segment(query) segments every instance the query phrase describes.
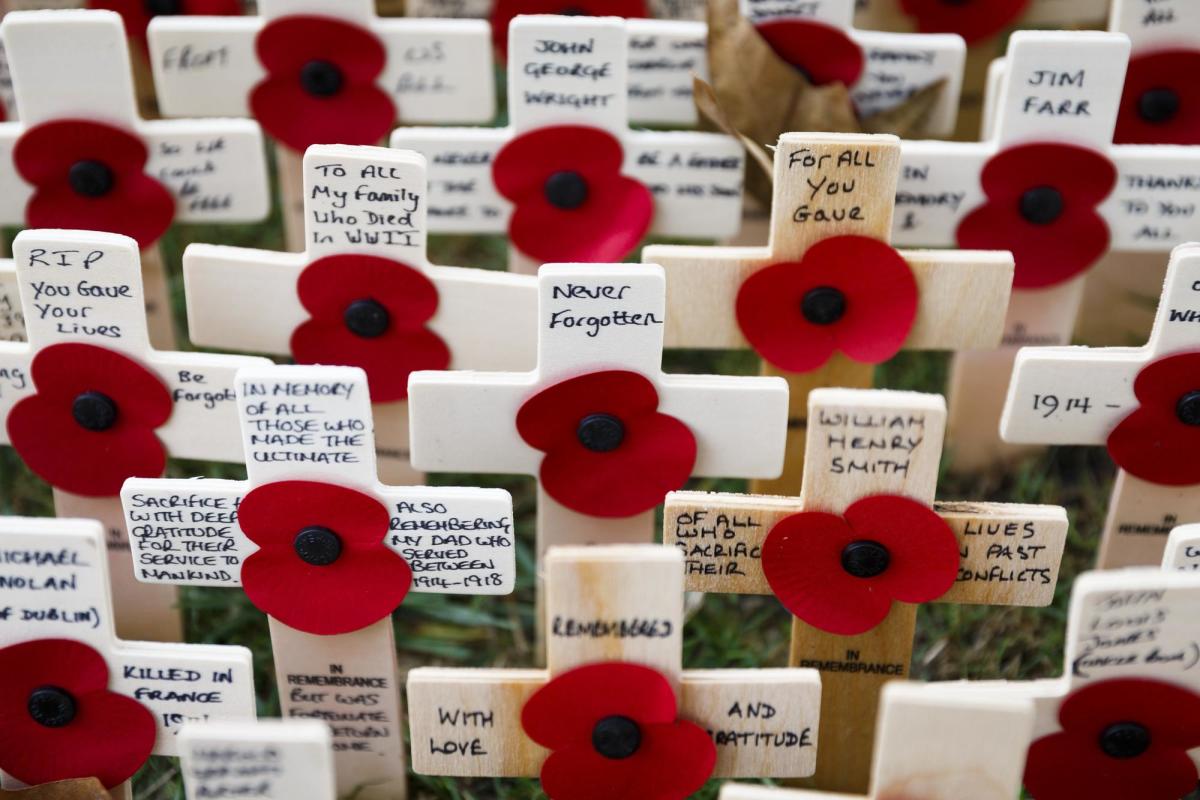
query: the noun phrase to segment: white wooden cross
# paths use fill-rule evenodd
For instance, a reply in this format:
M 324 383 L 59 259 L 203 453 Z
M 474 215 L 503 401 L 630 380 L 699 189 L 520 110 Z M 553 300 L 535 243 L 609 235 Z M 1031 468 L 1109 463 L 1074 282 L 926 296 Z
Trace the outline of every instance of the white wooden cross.
M 626 21 L 616 18 L 536 16 L 515 18 L 510 29 L 508 71 L 509 128 L 398 128 L 392 133 L 391 146 L 417 150 L 429 158 L 431 187 L 430 225 L 432 233 L 506 233 L 515 205 L 495 185 L 492 166 L 501 152 L 533 135 L 559 130 L 565 138 L 576 125 L 615 137 L 623 156 L 621 174 L 642 184 L 653 197 L 649 233 L 680 238 L 718 239 L 737 233 L 741 218 L 744 157 L 741 144 L 729 136 L 708 133 L 632 131 L 629 127 L 627 74 L 629 35 Z M 612 222 L 610 210 L 587 200 L 593 194 L 603 197 L 604 187 L 590 184 L 579 172 L 592 166 L 589 151 L 581 150 L 573 155 L 578 161 L 546 179 L 543 194 L 527 197 L 524 204 L 530 208 L 543 203 L 602 232 Z M 571 260 L 548 252 L 523 253 L 513 245 L 510 268 L 531 273 L 539 264 Z M 539 164 L 529 163 L 535 174 Z
M 1200 680 L 1195 669 L 1196 643 L 1200 638 L 1200 575 L 1194 572 L 1147 567 L 1080 574 L 1073 585 L 1066 634 L 1064 673 L 1061 677 L 1024 682 L 956 682 L 943 685 L 967 698 L 982 697 L 1032 698 L 1035 706 L 1034 734 L 1026 762 L 1025 790 L 1040 800 L 1072 800 L 1081 797 L 1137 797 L 1141 800 L 1174 800 L 1195 789 L 1200 753 L 1195 747 L 1195 710 L 1200 704 Z M 1063 772 L 1061 753 L 1071 752 L 1073 769 Z
M 1191 92 L 1192 85 L 1187 77 L 1200 62 L 1200 6 L 1183 0 L 1113 0 L 1110 28 L 1131 37 L 1132 51 L 1114 141 L 1120 144 L 1200 144 L 1200 101 Z M 1146 340 L 1154 320 L 1154 309 L 1164 274 L 1165 262 L 1157 254 L 1114 252 L 1104 257 L 1088 276 L 1076 337 L 1090 345 L 1130 345 Z
M 491 15 L 496 5 L 496 0 L 409 0 L 406 4 L 406 13 L 411 16 L 428 17 L 447 17 L 451 18 L 464 17 L 484 18 Z M 647 0 L 645 7 L 649 15 L 655 18 L 700 21 L 705 20 L 706 0 Z M 574 9 L 565 1 L 563 5 L 563 13 L 569 13 Z M 519 0 L 515 3 L 507 3 L 508 6 L 520 5 Z
M 233 400 L 233 376 L 238 367 L 269 362 L 260 358 L 157 350 L 151 347 L 147 330 L 137 243 L 125 236 L 96 232 L 27 230 L 15 237 L 14 250 L 22 306 L 25 310 L 29 343 L 0 341 L 0 445 L 14 444 L 14 408 L 26 402 L 36 407 L 60 401 L 45 424 L 22 425 L 18 452 L 36 472 L 53 484 L 57 514 L 100 519 L 108 529 L 118 631 L 126 638 L 159 641 L 179 640 L 182 633 L 173 588 L 142 586 L 132 579 L 124 521 L 117 496 L 126 471 L 106 469 L 116 441 L 131 422 L 142 424 L 155 438 L 145 446 L 161 446 L 170 457 L 208 461 L 242 462 L 243 452 Z M 127 363 L 147 371 L 169 401 L 169 417 L 159 427 L 142 420 L 141 411 L 123 421 L 122 404 L 143 399 L 127 396 L 120 379 L 98 376 L 85 368 L 99 357 Z M 44 450 L 37 443 L 55 434 L 55 450 Z M 110 409 L 112 414 L 95 417 L 86 413 L 88 407 Z M 81 403 L 79 416 L 75 416 L 71 400 Z
M 829 324 L 815 323 L 807 329 L 814 347 L 828 336 L 853 338 L 852 325 L 871 324 L 875 314 L 853 316 L 856 296 L 847 296 L 827 267 L 804 260 L 814 246 L 847 236 L 863 237 L 887 243 L 891 233 L 895 189 L 900 172 L 901 143 L 895 136 L 799 133 L 786 133 L 775 147 L 773 193 L 769 244 L 765 247 L 648 246 L 642 254 L 645 261 L 663 265 L 668 275 L 667 347 L 741 349 L 754 346 L 743 333 L 738 302 L 747 279 L 781 263 L 801 274 L 806 269 L 821 276 L 804 292 L 804 298 L 832 287 L 843 300 L 843 313 Z M 911 251 L 899 253 L 917 286 L 917 305 L 907 335 L 892 343 L 893 348 L 924 350 L 994 347 L 999 344 L 1013 275 L 1013 256 L 1004 252 L 968 251 L 955 252 Z M 793 494 L 799 491 L 803 468 L 807 395 L 812 388 L 827 386 L 869 388 L 873 383 L 875 363 L 883 358 L 849 357 L 838 346 L 828 361 L 799 375 L 780 362 L 778 349 L 764 356 L 764 371 L 788 378 L 791 392 L 786 468 L 781 479 L 755 485 L 756 493 Z M 799 289 L 789 309 L 800 325 L 820 317 L 804 311 Z M 846 265 L 890 281 L 886 262 Z
M 1190 524 L 1177 527 L 1170 532 L 1164 553 L 1162 565 L 1164 569 L 1183 571 L 1200 571 L 1200 524 Z
M 938 98 L 922 127 L 929 135 L 940 138 L 952 134 L 957 118 L 967 46 L 960 36 L 951 33 L 903 34 L 854 28 L 853 21 L 857 0 L 738 0 L 741 13 L 763 33 L 786 61 L 788 52 L 804 57 L 802 41 L 795 38 L 789 48 L 789 37 L 797 35 L 788 26 L 797 23 L 824 26 L 828 38 L 840 34 L 860 51 L 856 68 L 847 68 L 848 73 L 857 73 L 847 87 L 856 110 L 860 115 L 869 116 L 899 105 L 921 90 L 935 83 L 944 82 Z
M 313 319 L 314 292 L 310 287 L 306 305 L 299 291 L 305 275 L 314 276 L 337 260 L 357 255 L 389 262 L 375 265 L 433 282 L 437 313 L 429 320 L 390 319 L 390 315 L 404 310 L 404 296 L 372 299 L 369 293 L 374 284 L 368 275 L 357 278 L 364 293 L 337 307 L 334 322 L 342 321 L 353 307 L 367 313 L 385 303 L 385 330 L 360 328 L 361 352 L 347 345 L 341 363 L 366 367 L 369 360 L 379 461 L 385 483 L 416 484 L 423 480 L 408 463 L 407 370 L 433 367 L 406 353 L 422 345 L 402 338 L 391 359 L 371 348 L 372 341 L 415 328 L 419 332 L 426 323 L 449 351 L 448 369 L 527 370 L 536 364 L 536 280 L 531 276 L 431 265 L 427 255 L 428 200 L 425 159 L 417 153 L 389 148 L 316 145 L 304 157 L 306 245 L 300 253 L 285 253 L 215 245 L 189 245 L 183 256 L 190 334 L 195 344 L 220 349 L 295 356 L 293 345 L 301 327 Z M 347 274 L 355 264 L 343 263 Z
M 406 788 L 402 719 L 391 613 L 404 597 L 408 579 L 416 592 L 497 595 L 513 591 L 515 574 L 512 498 L 504 490 L 384 486 L 377 476 L 367 380 L 361 369 L 347 367 L 265 366 L 238 371 L 236 389 L 249 481 L 130 479 L 122 490 L 137 579 L 156 584 L 245 587 L 253 602 L 268 613 L 283 716 L 326 720 L 333 723 L 340 796 L 361 786 L 365 798 L 403 798 Z M 287 504 L 299 504 L 295 526 L 281 521 L 278 531 L 270 524 Z M 245 522 L 252 502 L 256 523 Z M 392 600 L 375 597 L 390 588 Z M 279 597 L 289 591 L 308 599 Z
M 549 752 L 525 730 L 521 719 L 530 719 L 530 698 L 543 690 L 551 693 L 531 721 L 544 727 L 554 722 L 545 718 L 557 709 L 567 716 L 575 701 L 588 709 L 573 716 L 583 730 L 570 732 L 578 740 L 620 719 L 637 741 L 619 757 L 598 748 L 592 755 L 597 763 L 579 778 L 610 797 L 651 797 L 645 786 L 612 780 L 603 767 L 605 758 L 655 759 L 638 751 L 640 744 L 669 745 L 622 707 L 622 693 L 646 696 L 644 679 L 628 682 L 617 695 L 609 688 L 589 692 L 585 670 L 601 673 L 607 666 L 636 665 L 670 685 L 680 721 L 706 730 L 717 752 L 712 777 L 801 777 L 811 774 L 818 752 L 818 714 L 820 682 L 812 669 L 682 670 L 684 582 L 682 558 L 677 552 L 651 545 L 602 546 L 553 548 L 546 558 L 548 655 L 547 670 L 418 668 L 408 674 L 413 769 L 418 774 L 482 777 L 534 777 L 541 774 Z M 668 774 L 684 765 L 662 758 L 640 768 Z M 699 787 L 675 786 L 658 796 L 684 797 Z M 574 697 L 561 687 L 573 681 L 579 687 Z M 684 752 L 701 759 L 700 747 L 687 747 Z M 556 695 L 561 708 L 546 708 Z M 654 722 L 671 722 L 659 711 Z M 666 752 L 681 752 L 678 743 Z
M 911 661 L 917 604 L 901 600 L 875 579 L 921 574 L 944 588 L 940 596 L 925 595 L 923 601 L 1016 606 L 1043 606 L 1051 604 L 1067 531 L 1066 510 L 1053 506 L 964 503 L 944 503 L 934 508 L 946 526 L 944 532 L 928 514 L 940 540 L 919 534 L 910 517 L 889 544 L 874 539 L 887 529 L 846 530 L 847 544 L 828 551 L 812 525 L 833 515 L 868 514 L 858 502 L 884 495 L 894 507 L 933 506 L 941 454 L 946 411 L 942 396 L 875 390 L 817 389 L 810 394 L 805 477 L 799 498 L 681 492 L 669 494 L 664 514 L 664 543 L 681 551 L 686 559 L 689 591 L 779 595 L 797 615 L 803 603 L 808 620 L 794 618 L 790 664 L 820 668 L 823 681 L 823 741 L 817 764 L 816 787 L 828 790 L 866 792 L 879 690 L 886 681 L 907 676 Z M 867 599 L 849 591 L 858 589 L 895 602 L 871 614 L 856 611 L 846 620 L 833 620 L 828 604 L 852 611 Z M 790 566 L 806 563 L 827 567 L 803 586 L 786 583 Z M 924 572 L 892 572 L 892 564 L 906 570 L 919 563 Z M 772 552 L 776 565 L 763 561 L 764 549 Z M 861 562 L 874 553 L 873 566 L 864 569 Z M 896 548 L 901 541 L 914 550 Z
M 1006 29 L 1087 27 L 1081 24 L 1103 20 L 1108 12 L 1108 0 L 1026 0 L 1023 7 L 1006 25 L 991 32 L 989 44 L 994 44 L 995 37 Z M 926 25 L 922 25 L 922 10 L 936 9 L 937 5 L 916 0 L 859 0 L 856 19 L 860 26 L 883 30 L 908 30 L 912 29 L 961 31 L 953 27 L 945 28 L 928 27 L 937 19 L 933 14 L 923 15 Z M 953 6 L 967 6 L 965 13 L 972 16 L 988 11 L 987 7 L 997 0 L 964 0 L 964 2 L 942 4 Z M 966 29 L 977 28 L 968 17 L 957 21 Z M 1023 3 L 1004 0 L 1004 6 L 1019 6 Z
M 21 306 L 15 263 L 11 258 L 0 259 L 0 341 L 17 342 L 25 341 L 25 330 L 24 313 Z
M 869 795 L 873 800 L 910 797 L 925 800 L 1011 800 L 1019 796 L 1025 756 L 1033 731 L 1034 711 L 1031 701 L 1018 698 L 963 697 L 960 692 L 947 692 L 937 684 L 894 682 L 884 687 L 881 698 Z M 719 800 L 847 800 L 859 796 L 768 788 L 732 783 L 722 788 Z
M 15 11 L 5 15 L 0 29 L 9 62 L 20 121 L 0 124 L 0 162 L 8 166 L 0 172 L 0 225 L 49 227 L 26 216 L 30 199 L 48 192 L 68 192 L 103 204 L 105 195 L 119 189 L 122 166 L 104 163 L 108 152 L 87 153 L 87 139 L 80 140 L 77 152 L 64 153 L 63 158 L 85 157 L 69 166 L 72 177 L 52 163 L 46 182 L 35 188 L 18 170 L 47 149 L 42 143 L 56 124 L 69 131 L 71 122 L 108 125 L 140 139 L 148 156 L 144 166 L 136 167 L 167 190 L 174 199 L 174 221 L 203 224 L 258 221 L 265 218 L 271 206 L 261 132 L 255 123 L 243 120 L 143 120 L 138 114 L 127 47 L 120 17 L 111 11 Z M 165 270 L 160 251 L 144 240 L 144 276 L 153 340 L 159 347 L 170 347 L 174 340 Z M 55 227 L 83 228 L 89 220 L 55 217 Z M 139 206 L 129 205 L 128 214 L 141 214 Z
M 337 800 L 330 724 L 314 720 L 270 720 L 257 722 L 191 723 L 184 725 L 178 736 L 185 795 L 190 800 L 248 797 L 266 800 Z
M 995 433 L 1005 378 L 1018 345 L 1064 344 L 1069 342 L 1082 292 L 1083 272 L 1068 274 L 1030 269 L 1039 254 L 1056 245 L 1064 251 L 1046 262 L 1053 268 L 1089 257 L 1072 249 L 1088 242 L 1103 249 L 1162 253 L 1179 243 L 1200 238 L 1200 185 L 1192 174 L 1200 165 L 1200 149 L 1181 146 L 1132 146 L 1111 144 L 1130 45 L 1127 37 L 1109 32 L 1023 32 L 1011 37 L 1007 59 L 994 65 L 987 137 L 981 142 L 904 142 L 893 241 L 902 246 L 951 246 L 959 242 L 960 226 L 989 212 L 1004 221 L 990 225 L 997 245 L 1010 244 L 1016 255 L 1016 288 L 1009 309 L 1002 350 L 957 358 L 951 378 L 951 441 L 956 467 L 972 469 L 994 462 L 1002 451 Z M 1109 194 L 1095 206 L 1099 222 L 1081 197 L 1065 198 L 1064 190 L 1082 192 L 1087 178 L 1100 194 L 1109 183 L 1099 159 L 1107 160 L 1115 171 Z M 1070 158 L 1080 161 L 1089 154 L 1093 166 L 1051 179 L 1043 171 Z M 1023 147 L 1039 145 L 1055 147 L 1041 164 Z M 995 199 L 989 202 L 982 185 L 984 174 L 992 182 Z M 1090 239 L 1077 230 L 1088 219 L 1096 226 Z M 1040 167 L 1014 168 L 1013 159 L 1027 159 Z M 1036 251 L 1029 246 L 1040 239 L 1045 243 Z
M 1154 413 L 1155 424 L 1141 429 L 1146 451 L 1139 463 L 1118 471 L 1101 540 L 1098 564 L 1102 568 L 1160 564 L 1167 535 L 1175 525 L 1200 521 L 1200 479 L 1145 473 L 1147 461 L 1153 468 L 1173 456 L 1162 450 L 1172 439 L 1186 443 L 1192 424 L 1186 401 L 1190 389 L 1166 383 L 1169 400 L 1146 394 L 1163 381 L 1153 378 L 1153 370 L 1176 359 L 1200 359 L 1200 243 L 1178 247 L 1172 255 L 1150 342 L 1139 348 L 1027 347 L 1017 353 L 1000 428 L 1003 440 L 1020 444 L 1105 445 L 1122 425 L 1138 423 L 1134 415 Z M 1193 388 L 1200 390 L 1199 375 Z M 1147 374 L 1144 385 L 1137 383 Z
M 37 651 L 38 643 L 64 639 L 77 644 L 58 648 L 64 669 L 51 682 L 47 676 L 13 674 L 11 660 L 4 679 L 8 690 L 28 685 L 30 716 L 40 706 L 39 717 L 24 721 L 7 708 L 5 726 L 34 725 L 61 730 L 59 774 L 29 773 L 55 754 L 46 752 L 47 739 L 30 737 L 27 748 L 0 753 L 0 768 L 6 788 L 36 781 L 92 776 L 71 773 L 86 763 L 71 755 L 62 741 L 84 750 L 88 744 L 86 725 L 99 727 L 104 735 L 132 734 L 117 723 L 113 707 L 99 696 L 80 693 L 97 689 L 91 679 L 71 672 L 86 669 L 85 650 L 101 655 L 108 671 L 103 687 L 138 702 L 148 711 L 155 729 L 153 755 L 178 755 L 177 733 L 189 721 L 252 720 L 256 714 L 251 652 L 244 647 L 136 642 L 119 640 L 115 632 L 103 527 L 95 520 L 0 517 L 0 548 L 4 551 L 0 587 L 0 653 L 20 652 L 22 662 L 45 660 L 46 654 Z M 91 767 L 108 767 L 93 755 Z M 68 678 L 78 681 L 78 685 L 62 685 Z
M 538 365 L 525 373 L 416 372 L 409 383 L 412 462 L 416 468 L 439 472 L 538 474 L 537 517 L 538 553 L 553 545 L 654 541 L 654 510 L 668 491 L 665 482 L 697 476 L 767 477 L 778 474 L 782 463 L 787 401 L 786 384 L 777 378 L 664 374 L 661 366 L 665 302 L 663 269 L 654 265 L 546 265 L 539 272 Z M 527 440 L 520 429 L 524 408 L 540 417 L 524 421 L 531 426 L 555 411 L 573 434 L 547 452 Z M 694 442 L 694 461 L 689 461 L 676 438 L 666 452 L 656 453 L 665 420 L 645 417 L 656 410 Z M 593 392 L 572 402 L 557 400 L 581 380 L 594 380 Z M 571 480 L 577 492 L 547 491 L 547 479 L 560 486 Z M 562 464 L 561 457 L 590 460 L 587 466 Z M 629 396 L 649 397 L 639 409 L 630 405 Z
M 151 59 L 161 112 L 168 117 L 191 115 L 242 117 L 255 115 L 254 91 L 272 81 L 296 81 L 312 101 L 303 105 L 291 104 L 312 129 L 309 136 L 287 135 L 288 143 L 277 148 L 289 250 L 303 250 L 301 151 L 311 144 L 378 144 L 374 141 L 352 140 L 354 134 L 337 117 L 350 102 L 366 107 L 371 87 L 383 94 L 372 101 L 392 103 L 396 119 L 408 124 L 488 123 L 496 112 L 489 29 L 485 22 L 466 20 L 417 20 L 378 17 L 372 0 L 260 0 L 258 16 L 230 17 L 158 16 L 148 28 Z M 264 66 L 257 49 L 265 33 L 285 36 L 289 27 L 315 18 L 324 19 L 332 41 L 320 42 L 297 37 L 295 48 L 310 47 L 315 55 L 297 71 L 272 75 Z M 371 38 L 384 55 L 378 75 L 357 77 L 346 72 L 372 60 L 362 48 L 352 53 L 338 51 L 341 41 L 352 31 L 365 41 Z M 279 118 L 258 116 L 267 132 L 279 138 L 284 129 Z

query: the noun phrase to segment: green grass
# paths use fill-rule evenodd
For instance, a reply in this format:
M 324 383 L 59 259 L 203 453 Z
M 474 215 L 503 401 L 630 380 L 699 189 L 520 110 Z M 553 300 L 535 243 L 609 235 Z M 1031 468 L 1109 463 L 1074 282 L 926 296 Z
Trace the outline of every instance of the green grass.
M 988 678 L 1025 679 L 1058 675 L 1061 671 L 1067 595 L 1074 577 L 1092 563 L 1114 469 L 1102 449 L 1051 449 L 1006 474 L 943 479 L 938 499 L 1064 504 L 1071 513 L 1072 528 L 1054 605 L 1044 610 L 937 605 L 920 609 L 912 677 L 919 679 Z M 401 670 L 424 665 L 473 666 L 531 666 L 534 660 L 533 535 L 534 487 L 530 478 L 456 475 L 431 477 L 436 484 L 501 486 L 512 493 L 518 520 L 518 584 L 516 593 L 506 598 L 455 598 L 436 595 L 411 595 L 394 616 Z M 691 668 L 781 666 L 786 663 L 790 616 L 770 597 L 709 596 L 685 628 L 685 666 Z M 189 642 L 244 644 L 254 652 L 260 716 L 278 715 L 266 620 L 239 591 L 189 588 L 183 591 L 182 604 Z M 178 268 L 181 249 L 191 240 L 278 249 L 283 245 L 276 218 L 264 225 L 171 231 L 162 243 L 172 272 L 177 319 L 183 320 L 182 288 Z M 0 448 L 0 514 L 40 516 L 53 514 L 49 488 L 28 472 L 10 448 Z M 413 776 L 415 798 L 533 798 L 541 796 L 533 780 L 461 780 Z M 944 387 L 947 356 L 933 354 L 904 354 L 880 370 L 878 386 L 936 392 Z M 499 269 L 505 261 L 505 244 L 500 238 L 434 238 L 430 245 L 433 263 Z M 755 374 L 757 361 L 746 353 L 670 352 L 664 362 L 671 372 Z M 183 798 L 174 760 L 156 758 L 136 777 L 136 797 L 146 800 Z M 174 477 L 245 477 L 242 467 L 173 462 L 168 471 Z M 695 489 L 744 490 L 744 481 L 694 481 Z M 715 784 L 698 797 L 716 797 Z

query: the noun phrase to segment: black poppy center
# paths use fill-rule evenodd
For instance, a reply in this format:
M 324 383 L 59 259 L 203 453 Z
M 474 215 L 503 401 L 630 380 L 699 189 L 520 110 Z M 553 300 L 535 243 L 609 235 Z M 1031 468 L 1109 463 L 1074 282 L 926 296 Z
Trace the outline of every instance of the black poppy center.
M 1035 225 L 1047 225 L 1052 223 L 1060 217 L 1064 210 L 1066 204 L 1060 190 L 1050 186 L 1040 186 L 1028 190 L 1020 197 L 1020 214 L 1027 221 Z
M 586 448 L 592 451 L 601 453 L 613 451 L 622 444 L 625 434 L 625 429 L 621 420 L 614 416 L 602 413 L 587 415 L 580 422 L 577 429 L 577 436 L 580 443 Z
M 1175 90 L 1164 87 L 1149 89 L 1141 95 L 1138 101 L 1138 113 L 1143 120 L 1152 124 L 1163 124 L 1172 120 L 1178 113 L 1181 107 L 1181 100 L 1179 95 Z
M 114 186 L 114 176 L 112 170 L 104 163 L 93 160 L 80 160 L 70 167 L 68 173 L 68 183 L 73 191 L 81 196 L 96 198 L 108 194 Z
M 343 87 L 344 79 L 342 71 L 332 63 L 322 60 L 313 60 L 308 62 L 301 68 L 300 79 L 302 87 L 308 94 L 319 97 L 328 97 L 338 94 Z
M 575 16 L 585 16 L 589 15 L 587 11 L 577 6 L 569 6 L 562 9 L 559 13 L 560 15 Z
M 294 539 L 294 548 L 296 553 L 301 560 L 313 566 L 328 566 L 337 561 L 342 551 L 342 543 L 340 537 L 332 530 L 318 526 L 312 526 L 301 530 Z
M 181 0 L 145 0 L 144 6 L 147 14 L 150 16 L 169 15 L 178 15 L 183 13 L 183 5 Z
M 890 564 L 890 553 L 885 546 L 877 542 L 869 540 L 860 540 L 852 542 L 845 547 L 841 555 L 841 562 L 844 570 L 852 576 L 859 578 L 871 578 L 879 576 L 887 570 Z
M 112 427 L 116 422 L 118 415 L 117 405 L 111 398 L 104 394 L 94 391 L 87 391 L 77 396 L 72 405 L 72 416 L 81 427 L 94 432 L 102 432 Z
M 618 760 L 630 757 L 639 749 L 641 742 L 641 730 L 635 721 L 623 716 L 608 716 L 595 723 L 592 734 L 593 747 L 601 755 L 610 759 Z
M 1183 395 L 1179 400 L 1176 407 L 1177 418 L 1184 424 L 1192 426 L 1200 426 L 1200 390 L 1189 392 Z
M 1131 722 L 1120 722 L 1108 726 L 1100 735 L 1099 744 L 1105 754 L 1115 759 L 1130 759 L 1142 755 L 1149 747 L 1151 743 L 1151 736 L 1149 730 L 1140 724 Z
M 847 307 L 846 296 L 839 290 L 832 287 L 817 287 L 806 292 L 801 301 L 801 311 L 805 319 L 816 325 L 830 325 L 839 321 L 845 314 Z
M 546 181 L 544 187 L 544 193 L 547 200 L 551 205 L 564 210 L 572 210 L 581 206 L 587 201 L 589 192 L 588 185 L 583 176 L 573 171 L 562 171 L 552 174 Z
M 390 323 L 390 314 L 383 305 L 373 299 L 362 299 L 353 302 L 346 309 L 343 316 L 344 325 L 354 334 L 363 338 L 376 338 L 383 335 L 388 330 Z
M 27 703 L 27 709 L 30 716 L 37 723 L 49 728 L 61 728 L 71 723 L 75 717 L 77 712 L 75 699 L 66 690 L 53 686 L 47 686 L 36 689 L 30 693 Z

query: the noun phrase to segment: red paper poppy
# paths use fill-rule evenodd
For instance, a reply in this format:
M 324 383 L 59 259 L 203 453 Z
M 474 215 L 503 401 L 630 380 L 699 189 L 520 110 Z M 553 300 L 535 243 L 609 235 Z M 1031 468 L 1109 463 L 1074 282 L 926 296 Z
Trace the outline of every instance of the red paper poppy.
M 1178 686 L 1154 680 L 1132 678 L 1103 681 L 1080 688 L 1067 697 L 1059 707 L 1058 718 L 1062 731 L 1036 740 L 1030 747 L 1024 778 L 1026 789 L 1038 800 L 1130 800 L 1176 800 L 1195 790 L 1199 775 L 1187 751 L 1200 746 L 1200 695 Z
M 296 15 L 281 18 L 265 26 L 255 42 L 259 60 L 268 74 L 251 92 L 250 108 L 268 134 L 296 152 L 303 152 L 313 144 L 375 145 L 386 136 L 395 123 L 397 112 L 390 96 L 375 84 L 385 66 L 388 53 L 379 39 L 368 29 L 330 17 Z
M 700 726 L 677 718 L 677 700 L 668 679 L 649 667 L 619 661 L 582 666 L 559 675 L 531 696 L 522 710 L 522 727 L 532 740 L 552 751 L 541 768 L 542 789 L 551 800 L 610 800 L 614 798 L 639 798 L 645 800 L 682 800 L 701 788 L 715 769 L 716 749 L 712 740 Z
M 1134 57 L 1129 64 L 1114 140 L 1122 144 L 1166 144 L 1189 145 L 1200 144 L 1200 86 L 1189 77 L 1200 73 L 1200 50 L 1168 50 Z
M 658 412 L 659 397 L 656 388 L 645 376 L 629 371 L 600 371 L 571 378 L 542 390 L 522 404 L 516 419 L 517 431 L 527 444 L 545 453 L 539 472 L 542 488 L 556 501 L 577 512 L 595 517 L 616 518 L 633 516 L 656 507 L 668 492 L 682 488 L 692 471 L 697 449 L 695 437 L 681 420 Z
M 58 489 L 89 497 L 117 496 L 127 477 L 158 478 L 166 465 L 166 451 L 154 432 L 170 418 L 173 407 L 170 392 L 157 375 L 126 356 L 101 347 L 79 343 L 64 343 L 41 349 L 33 360 L 31 371 L 36 393 L 17 402 L 8 415 L 7 426 L 10 442 L 31 470 Z
M 113 11 L 119 14 L 122 18 L 127 36 L 139 43 L 144 52 L 146 48 L 147 36 L 147 27 L 154 16 L 165 15 L 231 16 L 241 15 L 243 11 L 240 0 L 88 0 L 87 8 Z
M 923 33 L 958 33 L 970 44 L 998 35 L 1016 22 L 1030 4 L 1029 0 L 900 0 L 901 9 L 915 20 L 919 31 Z
M 142 139 L 116 127 L 86 120 L 65 119 L 40 124 L 26 130 L 14 145 L 13 158 L 17 171 L 35 189 L 26 207 L 26 225 L 31 228 L 94 230 L 123 234 L 135 239 L 143 249 L 155 243 L 172 223 L 175 213 L 175 200 L 167 188 L 144 172 L 149 153 Z
M 20 643 L 0 649 L 0 716 L 0 769 L 27 784 L 34 785 L 75 778 L 96 777 L 109 789 L 129 779 L 150 757 L 157 735 L 154 715 L 136 700 L 108 690 L 109 668 L 100 652 L 75 640 L 44 639 Z
M 1134 391 L 1140 405 L 1119 423 L 1107 439 L 1108 452 L 1119 466 L 1140 479 L 1161 485 L 1180 486 L 1200 483 L 1200 463 L 1196 458 L 1200 445 L 1200 351 L 1165 357 L 1153 362 L 1140 371 L 1134 383 Z
M 246 595 L 257 608 L 293 628 L 316 635 L 333 635 L 358 631 L 388 616 L 405 599 L 412 581 L 412 571 L 405 559 L 384 545 L 391 519 L 387 508 L 373 497 L 346 487 L 311 481 L 281 481 L 258 487 L 245 496 L 238 508 L 239 525 L 248 538 L 260 548 L 243 562 L 241 577 Z
M 865 57 L 860 47 L 840 29 L 827 24 L 810 20 L 781 19 L 763 22 L 756 25 L 756 29 L 770 45 L 779 57 L 802 72 L 811 84 L 819 86 L 834 83 L 852 86 L 858 82 L 865 67 Z
M 957 241 L 961 248 L 1012 251 L 1016 265 L 1014 288 L 1035 289 L 1058 285 L 1086 271 L 1109 249 L 1110 235 L 1108 225 L 1096 210 L 1115 188 L 1118 172 L 1108 159 L 1093 150 L 1059 143 L 1035 143 L 1007 149 L 990 159 L 981 175 L 981 185 L 989 200 L 964 218 L 957 229 Z
M 628 18 L 644 18 L 649 16 L 645 0 L 496 0 L 491 17 L 491 24 L 494 43 L 501 56 L 507 56 L 507 43 L 510 24 L 515 17 L 522 15 L 618 16 Z
M 301 274 L 297 286 L 299 298 L 312 317 L 294 330 L 290 347 L 297 363 L 358 366 L 367 373 L 372 398 L 376 403 L 406 400 L 409 373 L 419 370 L 443 370 L 448 368 L 452 357 L 446 343 L 425 325 L 437 311 L 439 299 L 436 286 L 421 272 L 405 264 L 377 256 L 350 254 L 323 258 L 311 263 Z
M 754 273 L 742 283 L 736 301 L 736 315 L 743 335 L 766 361 L 792 373 L 805 373 L 821 367 L 839 350 L 856 361 L 873 364 L 885 361 L 898 353 L 915 322 L 919 291 L 910 267 L 897 251 L 884 242 L 857 236 L 840 236 L 822 240 L 809 249 L 801 261 L 776 263 Z
M 944 520 L 928 507 L 905 497 L 882 495 L 860 499 L 847 508 L 843 516 L 824 512 L 803 512 L 784 518 L 771 529 L 762 548 L 762 569 L 773 592 L 793 615 L 814 627 L 838 635 L 858 635 L 871 630 L 887 617 L 894 601 L 918 604 L 934 600 L 946 593 L 956 580 L 960 559 L 956 536 Z
M 584 126 L 558 126 L 539 129 L 515 138 L 499 151 L 493 164 L 493 180 L 499 193 L 516 205 L 509 224 L 509 235 L 514 245 L 525 254 L 544 263 L 601 263 L 621 261 L 633 251 L 650 228 L 654 214 L 654 199 L 645 185 L 620 173 L 625 155 L 620 141 L 603 130 Z

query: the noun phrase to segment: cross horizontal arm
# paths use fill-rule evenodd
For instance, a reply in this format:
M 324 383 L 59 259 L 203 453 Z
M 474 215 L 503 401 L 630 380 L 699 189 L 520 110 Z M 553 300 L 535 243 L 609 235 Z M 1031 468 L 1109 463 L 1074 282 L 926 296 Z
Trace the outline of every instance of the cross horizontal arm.
M 415 150 L 428 159 L 428 224 L 430 232 L 445 233 L 505 233 L 512 205 L 496 191 L 491 177 L 492 165 L 496 155 L 512 135 L 510 130 L 501 128 L 417 128 L 401 127 L 392 131 L 390 147 Z
M 1177 527 L 1171 531 L 1164 553 L 1163 562 L 1163 569 L 1185 571 L 1200 571 L 1200 524 L 1190 524 Z

